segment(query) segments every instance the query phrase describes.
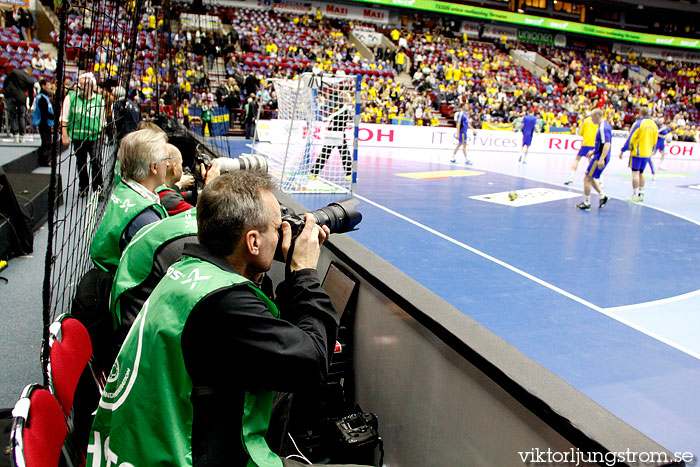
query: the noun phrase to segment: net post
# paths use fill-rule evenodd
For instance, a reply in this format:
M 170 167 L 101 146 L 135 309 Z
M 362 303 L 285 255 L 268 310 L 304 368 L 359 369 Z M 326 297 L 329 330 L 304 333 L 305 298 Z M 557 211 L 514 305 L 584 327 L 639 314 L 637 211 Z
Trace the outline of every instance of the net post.
M 360 75 L 355 75 L 356 86 L 355 87 L 355 101 L 354 124 L 353 146 L 352 167 L 352 179 L 350 189 L 351 194 L 356 191 L 358 155 L 358 148 L 359 132 L 361 108 L 361 79 Z
M 255 143 L 258 135 L 258 131 L 257 131 L 259 119 L 262 111 L 262 105 L 258 104 L 257 114 L 256 117 L 254 131 L 253 139 L 251 147 L 251 155 L 255 155 Z M 231 154 L 228 155 L 231 156 Z
M 61 128 L 60 113 L 55 111 L 54 120 L 54 126 L 52 127 L 51 166 L 48 200 L 48 237 L 44 263 L 44 275 L 42 289 L 42 334 L 41 365 L 43 384 L 47 387 L 49 383 L 48 365 L 49 349 L 49 328 L 51 324 L 52 298 L 52 289 L 51 274 L 54 260 L 53 256 L 54 228 L 57 216 L 56 201 L 58 194 L 58 172 L 57 167 L 60 161 L 61 147 Z M 62 105 L 65 92 L 63 86 L 65 71 L 65 53 L 66 35 L 67 5 L 60 7 L 59 16 L 59 36 L 56 72 L 57 81 L 56 102 Z
M 289 129 L 287 137 L 287 141 L 285 150 L 285 154 L 283 160 L 282 171 L 280 177 L 280 188 L 284 192 L 283 186 L 285 173 L 290 141 L 296 114 L 299 97 L 300 94 L 301 84 L 303 80 L 303 74 L 299 76 L 297 88 L 292 111 Z M 307 138 L 308 136 L 308 128 L 307 130 Z

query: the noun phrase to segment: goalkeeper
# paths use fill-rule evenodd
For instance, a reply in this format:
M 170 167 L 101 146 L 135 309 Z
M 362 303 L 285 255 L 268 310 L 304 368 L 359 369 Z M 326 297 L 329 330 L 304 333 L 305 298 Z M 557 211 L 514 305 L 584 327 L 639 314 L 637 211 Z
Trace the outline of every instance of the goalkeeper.
M 338 147 L 342 160 L 346 176 L 346 180 L 350 181 L 352 177 L 352 161 L 345 135 L 345 129 L 347 125 L 353 118 L 352 109 L 352 100 L 349 92 L 345 92 L 342 97 L 343 101 L 341 106 L 339 102 L 335 107 L 338 107 L 335 111 L 328 116 L 324 120 L 329 122 L 327 131 L 322 149 L 318 158 L 317 158 L 311 171 L 310 177 L 315 180 L 320 172 L 324 167 L 328 159 L 332 152 L 333 147 Z M 334 107 L 331 102 L 331 108 Z

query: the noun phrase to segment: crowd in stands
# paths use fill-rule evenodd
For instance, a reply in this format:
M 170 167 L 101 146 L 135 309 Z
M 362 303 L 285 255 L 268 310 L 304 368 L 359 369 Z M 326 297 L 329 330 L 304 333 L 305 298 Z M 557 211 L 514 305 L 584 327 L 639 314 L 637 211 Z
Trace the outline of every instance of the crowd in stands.
M 253 101 L 262 108 L 264 117 L 275 117 L 277 102 L 271 79 L 290 78 L 306 70 L 362 76 L 362 121 L 377 123 L 409 123 L 428 126 L 449 123 L 458 102 L 469 102 L 472 124 L 510 124 L 533 108 L 551 131 L 565 131 L 574 127 L 594 108 L 603 108 L 614 129 L 628 128 L 639 106 L 650 105 L 656 118 L 674 126 L 677 139 L 696 139 L 700 119 L 699 66 L 678 61 L 660 61 L 631 54 L 624 56 L 591 49 L 544 46 L 508 41 L 505 37 L 491 42 L 474 40 L 457 31 L 453 21 L 414 19 L 408 26 L 397 29 L 326 18 L 321 14 L 296 15 L 269 10 L 254 10 L 208 4 L 206 14 L 219 17 L 225 29 L 171 29 L 172 33 L 165 33 L 163 10 L 148 3 L 140 21 L 136 47 L 137 56 L 129 83 L 130 99 L 152 110 L 159 94 L 161 108 L 188 121 L 188 107 L 215 106 L 228 108 L 230 122 L 250 123 L 249 106 Z M 88 9 L 69 10 L 68 59 L 92 63 L 100 83 L 119 73 L 118 59 L 126 48 L 130 3 L 106 3 L 105 14 L 92 18 Z M 374 57 L 366 59 L 349 39 L 352 28 L 384 33 L 395 45 L 370 47 Z M 510 52 L 513 48 L 534 51 L 551 61 L 551 65 L 541 77 L 516 64 Z M 50 72 L 56 65 L 49 57 L 34 53 L 26 58 L 39 74 Z M 191 7 L 186 2 L 173 2 L 169 15 L 176 20 Z M 97 35 L 98 48 L 80 56 L 94 42 L 93 33 Z M 650 73 L 651 79 L 630 71 L 640 68 Z
M 439 35 L 428 29 L 415 28 L 411 31 L 391 31 L 388 36 L 410 57 L 412 81 L 417 91 L 428 90 L 427 96 L 433 108 L 446 116 L 452 115 L 459 99 L 469 102 L 471 119 L 476 123 L 512 123 L 528 109 L 533 109 L 545 122 L 549 130 L 575 127 L 593 108 L 604 108 L 607 119 L 615 129 L 628 129 L 640 105 L 650 106 L 659 121 L 670 122 L 678 139 L 696 140 L 700 118 L 700 95 L 698 91 L 698 66 L 682 62 L 660 63 L 651 59 L 637 60 L 633 53 L 626 57 L 613 54 L 612 62 L 606 52 L 587 49 L 545 47 L 519 43 L 510 43 L 504 38 L 493 43 L 477 42 L 456 34 Z M 537 77 L 514 63 L 509 53 L 514 48 L 534 50 L 553 62 L 542 76 Z M 646 66 L 657 78 L 645 79 L 631 73 Z M 388 107 L 406 108 L 406 104 L 393 99 Z
M 615 54 L 610 56 L 602 51 L 570 47 L 566 48 L 544 47 L 540 46 L 535 49 L 555 65 L 549 68 L 547 78 L 577 102 L 577 113 L 582 114 L 591 108 L 600 107 L 605 109 L 607 118 L 616 130 L 629 126 L 639 106 L 649 106 L 659 122 L 671 122 L 679 139 L 688 139 L 694 137 L 700 120 L 700 95 L 698 91 L 698 64 L 676 62 L 663 62 L 648 58 L 638 58 L 634 52 L 624 55 Z
M 37 26 L 37 21 L 33 12 L 28 8 L 21 8 L 15 5 L 10 9 L 5 10 L 3 15 L 0 15 L 0 28 L 11 28 L 15 27 L 21 34 L 22 40 L 29 42 L 31 42 Z

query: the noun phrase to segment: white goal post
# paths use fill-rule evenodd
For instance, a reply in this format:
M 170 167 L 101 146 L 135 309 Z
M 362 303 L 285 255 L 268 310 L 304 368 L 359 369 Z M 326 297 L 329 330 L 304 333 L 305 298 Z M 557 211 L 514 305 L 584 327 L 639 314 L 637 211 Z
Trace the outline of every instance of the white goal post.
M 255 145 L 255 153 L 264 155 L 268 159 L 269 173 L 278 180 L 280 188 L 283 192 L 304 193 L 352 193 L 357 179 L 357 140 L 360 117 L 360 77 L 355 75 L 348 76 L 316 73 L 304 73 L 292 79 L 273 79 L 278 105 L 277 119 L 270 122 L 272 126 L 265 141 Z

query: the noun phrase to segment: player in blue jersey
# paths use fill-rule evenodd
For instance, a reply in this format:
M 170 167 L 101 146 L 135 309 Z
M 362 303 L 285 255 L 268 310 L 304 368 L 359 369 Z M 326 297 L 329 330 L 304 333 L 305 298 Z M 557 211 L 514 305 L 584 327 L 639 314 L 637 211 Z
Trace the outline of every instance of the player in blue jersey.
M 521 151 L 521 155 L 519 159 L 519 163 L 526 164 L 526 158 L 528 154 L 529 148 L 531 146 L 534 132 L 535 132 L 538 121 L 537 117 L 533 113 L 531 109 L 523 118 L 521 123 L 521 127 L 523 135 L 522 146 Z
M 594 149 L 594 145 L 598 127 L 593 123 L 592 118 L 589 116 L 582 121 L 577 134 L 583 137 L 579 151 L 573 164 L 569 178 L 563 184 L 568 185 L 572 183 L 581 158 L 589 156 L 589 152 Z
M 661 157 L 658 166 L 658 170 L 664 170 L 663 165 L 664 158 L 666 153 L 665 148 L 665 144 L 671 142 L 673 137 L 672 135 L 673 129 L 668 125 L 663 124 L 662 120 L 658 122 L 661 125 L 658 130 L 658 139 L 655 148 L 655 152 L 660 153 Z
M 590 196 L 591 186 L 599 193 L 599 209 L 604 207 L 609 200 L 596 180 L 601 174 L 610 160 L 610 152 L 612 137 L 612 128 L 610 124 L 604 120 L 604 112 L 600 109 L 595 109 L 591 114 L 592 122 L 598 126 L 593 152 L 584 179 L 584 200 L 576 206 L 579 209 L 586 210 L 590 210 Z
M 462 147 L 466 165 L 472 165 L 472 162 L 468 158 L 466 150 L 467 140 L 467 132 L 469 128 L 468 111 L 468 103 L 463 103 L 460 110 L 455 114 L 455 118 L 458 138 L 458 143 L 453 152 L 453 157 L 450 162 L 455 163 L 456 161 L 456 154 L 460 147 Z M 475 130 L 473 135 L 476 135 Z

